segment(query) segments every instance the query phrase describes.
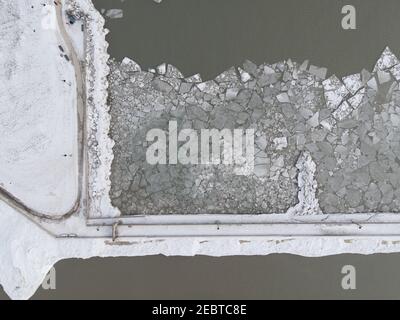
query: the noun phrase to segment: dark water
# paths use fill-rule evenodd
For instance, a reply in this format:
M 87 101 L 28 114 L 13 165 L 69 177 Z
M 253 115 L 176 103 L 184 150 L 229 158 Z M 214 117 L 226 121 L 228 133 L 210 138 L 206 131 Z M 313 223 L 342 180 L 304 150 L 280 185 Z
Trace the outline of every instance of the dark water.
M 395 53 L 400 53 L 400 41 L 398 35 L 400 28 L 400 0 L 353 0 L 349 1 L 333 0 L 164 0 L 160 5 L 151 0 L 127 0 L 122 3 L 120 0 L 95 0 L 96 8 L 123 8 L 125 18 L 118 20 L 108 20 L 107 25 L 111 32 L 108 38 L 110 45 L 109 51 L 114 58 L 121 59 L 127 56 L 133 58 L 145 68 L 153 67 L 163 62 L 168 62 L 178 67 L 186 76 L 199 72 L 208 80 L 231 66 L 241 64 L 246 58 L 259 64 L 263 62 L 274 62 L 289 58 L 299 61 L 309 59 L 312 64 L 328 67 L 329 71 L 340 76 L 347 74 L 358 72 L 363 68 L 371 69 L 384 47 L 389 45 Z M 354 5 L 357 11 L 357 30 L 342 30 L 341 25 L 341 8 L 348 3 Z

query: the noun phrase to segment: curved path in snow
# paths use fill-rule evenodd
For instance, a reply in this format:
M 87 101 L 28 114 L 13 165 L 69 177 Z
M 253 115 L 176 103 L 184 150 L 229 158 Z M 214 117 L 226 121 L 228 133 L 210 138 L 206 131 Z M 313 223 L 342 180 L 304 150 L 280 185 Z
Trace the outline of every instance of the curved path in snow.
M 79 168 L 78 189 L 78 196 L 72 209 L 67 212 L 62 213 L 46 214 L 33 210 L 26 204 L 5 189 L 0 187 L 0 199 L 26 214 L 45 219 L 52 220 L 59 220 L 67 218 L 75 213 L 79 210 L 83 192 L 84 161 L 86 120 L 85 107 L 85 92 L 84 69 L 73 46 L 72 42 L 65 28 L 63 16 L 62 2 L 57 0 L 55 5 L 58 27 L 63 40 L 67 48 L 68 56 L 74 68 L 75 72 L 77 92 L 77 121 L 79 130 L 78 137 L 78 164 Z

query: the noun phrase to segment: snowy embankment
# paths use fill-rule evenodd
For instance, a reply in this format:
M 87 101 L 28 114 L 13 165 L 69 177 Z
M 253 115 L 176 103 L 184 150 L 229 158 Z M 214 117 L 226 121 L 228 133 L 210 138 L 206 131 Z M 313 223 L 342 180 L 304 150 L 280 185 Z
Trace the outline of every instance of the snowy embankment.
M 75 73 L 68 51 L 58 27 L 54 1 L 24 0 L 14 1 L 0 0 L 2 11 L 0 18 L 0 47 L 2 48 L 0 56 L 0 132 L 0 186 L 3 190 L 3 198 L 6 193 L 39 215 L 60 216 L 75 208 L 79 191 L 79 166 L 77 104 L 77 95 Z

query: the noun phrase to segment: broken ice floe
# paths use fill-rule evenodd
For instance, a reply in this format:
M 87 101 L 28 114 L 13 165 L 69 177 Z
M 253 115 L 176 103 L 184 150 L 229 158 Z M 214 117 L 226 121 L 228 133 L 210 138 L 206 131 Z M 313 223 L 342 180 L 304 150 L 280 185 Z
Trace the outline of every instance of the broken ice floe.
M 109 9 L 104 12 L 104 13 L 107 18 L 112 19 L 119 19 L 123 18 L 123 10 L 121 9 Z
M 397 57 L 393 54 L 391 50 L 387 47 L 383 52 L 381 56 L 378 60 L 374 68 L 374 72 L 379 71 L 377 70 L 384 71 L 388 70 L 398 64 L 399 64 L 399 61 Z
M 303 203 L 310 203 L 306 213 L 398 212 L 400 205 L 400 116 L 400 93 L 398 81 L 399 62 L 387 47 L 372 73 L 366 70 L 340 79 L 334 76 L 326 79 L 326 69 L 313 66 L 306 62 L 299 64 L 290 60 L 273 64 L 257 65 L 247 60 L 241 67 L 228 69 L 213 80 L 203 82 L 199 75 L 187 78 L 171 64 L 161 64 L 150 72 L 142 71 L 136 63 L 126 60 L 122 64 L 111 62 L 110 95 L 112 122 L 111 135 L 115 142 L 111 197 L 113 202 L 124 214 L 243 213 L 251 214 L 268 213 L 283 213 Z M 233 167 L 196 165 L 150 166 L 145 163 L 145 133 L 152 128 L 166 129 L 170 120 L 178 121 L 179 129 L 255 129 L 255 150 L 254 169 L 250 175 L 237 176 Z M 309 186 L 319 186 L 312 192 L 303 192 L 301 183 L 306 167 L 299 165 L 300 154 L 315 163 L 315 183 L 307 182 Z

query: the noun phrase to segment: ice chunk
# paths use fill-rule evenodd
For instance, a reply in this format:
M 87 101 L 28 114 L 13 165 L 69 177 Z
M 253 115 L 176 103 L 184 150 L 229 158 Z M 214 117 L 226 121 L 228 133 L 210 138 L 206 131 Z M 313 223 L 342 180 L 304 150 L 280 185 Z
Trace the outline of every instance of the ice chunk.
M 123 18 L 123 10 L 121 9 L 110 9 L 106 11 L 105 14 L 106 17 L 112 19 L 119 19 Z
M 130 71 L 139 72 L 141 71 L 141 67 L 134 61 L 126 57 L 125 57 L 122 62 L 122 64 L 129 66 L 129 68 L 132 70 Z
M 344 101 L 339 107 L 338 109 L 334 111 L 333 116 L 336 120 L 340 121 L 346 118 L 352 111 L 352 106 L 346 101 Z
M 328 108 L 336 110 L 338 107 L 349 93 L 349 92 L 343 83 L 334 75 L 335 76 L 332 76 L 328 79 L 324 81 L 323 82 L 324 93 L 327 105 Z
M 342 78 L 343 82 L 348 90 L 350 91 L 350 93 L 354 95 L 356 92 L 362 88 L 363 84 L 361 76 L 361 74 L 353 74 L 355 75 L 350 75 Z
M 327 74 L 327 68 L 322 68 L 312 65 L 311 65 L 309 69 L 309 72 L 313 75 L 321 79 L 325 79 Z
M 281 150 L 285 149 L 288 145 L 287 138 L 285 137 L 279 137 L 281 138 L 276 138 L 273 140 L 275 147 L 277 150 Z
M 377 62 L 375 66 L 374 71 L 378 71 L 379 70 L 383 71 L 387 70 L 391 68 L 397 64 L 399 64 L 399 60 L 398 59 L 392 52 L 389 47 L 386 47 L 381 56 Z

